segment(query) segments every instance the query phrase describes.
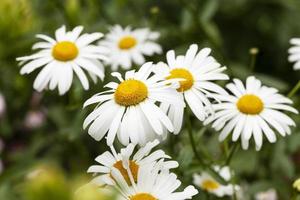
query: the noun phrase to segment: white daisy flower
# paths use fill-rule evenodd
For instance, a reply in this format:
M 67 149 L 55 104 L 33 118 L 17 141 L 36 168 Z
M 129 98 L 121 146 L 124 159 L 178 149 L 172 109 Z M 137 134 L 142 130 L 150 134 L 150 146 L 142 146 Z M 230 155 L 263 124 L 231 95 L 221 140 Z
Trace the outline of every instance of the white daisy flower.
M 107 47 L 110 51 L 108 64 L 110 64 L 113 71 L 117 70 L 119 66 L 125 69 L 131 68 L 133 62 L 138 65 L 142 65 L 145 61 L 144 55 L 151 56 L 155 54 L 155 53 L 160 54 L 163 52 L 161 46 L 154 42 L 159 38 L 159 33 L 150 31 L 148 28 L 142 28 L 133 30 L 129 26 L 123 29 L 120 25 L 116 25 L 111 28 L 109 33 L 105 35 L 105 40 L 99 42 L 99 44 Z
M 220 67 L 220 65 L 213 57 L 209 55 L 211 51 L 209 48 L 204 48 L 198 52 L 198 47 L 195 43 L 189 47 L 189 48 L 185 56 L 181 55 L 176 57 L 173 50 L 167 52 L 167 64 L 159 63 L 155 70 L 156 74 L 160 74 L 168 79 L 179 78 L 184 80 L 180 82 L 180 87 L 176 90 L 181 93 L 181 98 L 184 99 L 198 119 L 202 121 L 210 114 L 214 113 L 209 98 L 218 99 L 219 94 L 224 95 L 228 93 L 222 88 L 211 81 L 230 79 L 226 74 L 222 73 L 227 67 Z M 175 134 L 179 133 L 183 122 L 184 108 L 182 107 L 176 107 L 163 103 L 161 106 L 168 114 L 175 126 Z
M 167 133 L 164 129 L 165 128 L 171 132 L 173 132 L 174 128 L 172 123 L 165 113 L 154 103 L 159 102 L 163 102 L 180 107 L 184 107 L 184 102 L 178 97 L 179 95 L 173 87 L 178 87 L 178 82 L 171 80 L 162 80 L 162 77 L 152 74 L 152 63 L 145 63 L 136 73 L 134 70 L 126 72 L 124 81 L 120 73 L 115 72 L 111 75 L 117 77 L 120 82 L 121 83 L 111 82 L 104 86 L 111 89 L 97 94 L 86 101 L 84 106 L 86 106 L 97 103 L 98 105 L 93 112 L 88 115 L 83 124 L 84 129 L 90 125 L 88 132 L 94 139 L 98 141 L 102 139 L 107 132 L 107 144 L 112 145 L 114 140 L 117 135 L 120 142 L 124 145 L 128 145 L 130 141 L 133 143 L 142 145 L 149 141 L 159 138 L 165 138 Z
M 291 134 L 290 126 L 295 126 L 294 121 L 288 116 L 281 111 L 289 111 L 295 113 L 299 112 L 288 104 L 292 104 L 291 100 L 278 93 L 278 90 L 270 87 L 262 86 L 261 81 L 252 76 L 247 78 L 245 87 L 240 80 L 236 79 L 231 83 L 226 86 L 233 95 L 223 95 L 219 97 L 223 102 L 213 106 L 217 114 L 208 118 L 205 122 L 205 125 L 213 121 L 212 127 L 218 131 L 222 130 L 219 137 L 220 141 L 222 141 L 233 131 L 232 140 L 236 142 L 240 136 L 243 149 L 247 149 L 249 145 L 249 141 L 253 135 L 256 145 L 257 150 L 261 149 L 263 142 L 263 133 L 271 143 L 276 142 L 276 135 L 274 130 L 278 131 L 283 136 Z
M 54 39 L 46 35 L 38 34 L 36 37 L 44 40 L 33 45 L 32 49 L 39 49 L 39 51 L 33 55 L 17 58 L 17 59 L 23 67 L 20 72 L 22 74 L 28 74 L 39 68 L 44 67 L 42 69 L 35 79 L 33 87 L 38 91 L 43 91 L 48 85 L 50 90 L 54 90 L 57 86 L 60 95 L 64 94 L 70 89 L 73 79 L 73 71 L 75 72 L 82 84 L 84 89 L 89 89 L 89 83 L 86 75 L 82 69 L 86 70 L 93 80 L 96 82 L 98 76 L 102 81 L 104 77 L 104 69 L 103 64 L 99 61 L 107 60 L 107 56 L 103 55 L 107 53 L 107 49 L 104 47 L 92 45 L 91 43 L 101 38 L 104 34 L 100 33 L 84 34 L 79 36 L 83 29 L 83 26 L 77 26 L 71 31 L 66 32 L 66 27 L 64 26 L 56 30 Z
M 291 62 L 295 63 L 294 66 L 294 70 L 299 70 L 300 68 L 300 38 L 293 38 L 290 40 L 290 44 L 293 45 L 288 51 L 290 55 L 289 55 L 288 59 L 290 63 Z
M 159 163 L 153 164 L 153 163 L 145 165 L 139 168 L 138 173 L 137 182 L 135 183 L 131 177 L 131 185 L 127 184 L 127 183 L 118 169 L 113 168 L 112 173 L 112 177 L 111 184 L 117 187 L 117 188 L 123 197 L 119 200 L 183 200 L 190 199 L 199 192 L 192 186 L 188 186 L 181 192 L 175 192 L 180 187 L 181 183 L 177 178 L 177 177 L 174 173 L 170 173 L 169 170 L 162 170 L 164 164 L 160 162 Z M 127 169 L 130 167 L 123 166 Z M 130 169 L 126 171 L 130 173 Z M 132 177 L 132 174 L 129 175 Z
M 93 173 L 97 175 L 101 174 L 95 178 L 94 178 L 92 182 L 98 185 L 103 185 L 107 179 L 111 178 L 111 171 L 113 167 L 119 170 L 122 175 L 128 184 L 130 184 L 130 179 L 128 174 L 126 170 L 123 166 L 123 163 L 129 161 L 130 165 L 130 170 L 136 183 L 137 179 L 138 169 L 142 166 L 151 163 L 155 162 L 162 159 L 167 159 L 171 158 L 161 150 L 157 150 L 151 153 L 152 149 L 158 145 L 160 141 L 156 140 L 148 143 L 144 147 L 140 148 L 135 154 L 133 152 L 135 148 L 135 145 L 131 143 L 125 148 L 121 149 L 120 153 L 116 153 L 116 152 L 113 146 L 111 146 L 111 152 L 108 151 L 102 154 L 95 159 L 101 165 L 93 165 L 88 169 L 88 173 Z M 175 168 L 178 167 L 178 163 L 175 161 L 164 161 L 164 167 L 167 169 Z
M 202 172 L 199 176 L 199 174 L 194 174 L 194 184 L 200 187 L 201 189 L 213 194 L 219 197 L 230 196 L 234 195 L 234 190 L 239 190 L 239 186 L 235 185 L 234 187 L 232 184 L 223 185 L 213 178 L 210 174 L 206 172 Z M 219 175 L 226 181 L 230 181 L 231 177 L 230 171 L 229 167 L 226 166 L 221 168 L 220 166 L 214 166 L 214 168 Z

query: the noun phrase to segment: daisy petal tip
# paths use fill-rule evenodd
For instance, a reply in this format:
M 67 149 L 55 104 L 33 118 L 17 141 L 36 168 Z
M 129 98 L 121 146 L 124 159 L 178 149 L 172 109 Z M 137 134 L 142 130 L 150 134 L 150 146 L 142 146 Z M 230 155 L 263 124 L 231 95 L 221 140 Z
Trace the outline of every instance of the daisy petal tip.
M 157 139 L 156 139 L 152 142 L 153 146 L 156 146 L 161 142 Z
M 198 45 L 194 43 L 195 44 L 191 44 L 189 48 L 192 49 L 196 49 L 197 50 L 198 49 Z
M 93 171 L 92 172 L 92 167 L 89 167 L 87 171 L 87 173 L 92 173 Z
M 106 142 L 108 146 L 113 146 L 113 140 L 109 139 L 106 137 Z M 100 141 L 99 139 L 98 141 Z
M 223 142 L 226 138 L 223 138 L 220 134 L 218 138 L 219 142 Z

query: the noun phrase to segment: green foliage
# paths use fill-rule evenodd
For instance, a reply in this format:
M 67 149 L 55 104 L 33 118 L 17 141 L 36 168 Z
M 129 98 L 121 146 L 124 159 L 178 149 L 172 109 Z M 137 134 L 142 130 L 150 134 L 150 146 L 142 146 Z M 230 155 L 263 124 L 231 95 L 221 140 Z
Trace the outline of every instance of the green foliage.
M 52 35 L 55 30 L 64 23 L 70 28 L 80 24 L 84 25 L 87 32 L 98 31 L 106 33 L 110 25 L 118 24 L 136 27 L 148 27 L 161 33 L 160 43 L 165 51 L 172 49 L 182 53 L 191 43 L 196 43 L 203 47 L 208 46 L 212 48 L 214 56 L 222 63 L 227 66 L 230 76 L 244 79 L 253 73 L 267 85 L 278 88 L 282 93 L 287 93 L 299 79 L 299 72 L 292 71 L 292 65 L 287 62 L 287 52 L 290 37 L 300 36 L 300 0 L 138 0 L 13 0 L 0 0 L 0 91 L 6 98 L 7 110 L 4 118 L 0 118 L 0 137 L 4 139 L 6 146 L 1 158 L 4 160 L 5 170 L 0 179 L 0 199 L 15 200 L 39 200 L 70 199 L 70 192 L 66 185 L 69 178 L 84 173 L 95 157 L 107 149 L 105 142 L 95 142 L 82 128 L 82 123 L 89 109 L 82 110 L 83 101 L 97 92 L 102 91 L 103 83 L 99 82 L 88 91 L 84 91 L 77 80 L 67 95 L 61 97 L 55 92 L 44 92 L 39 96 L 33 91 L 32 86 L 36 73 L 24 76 L 20 75 L 15 57 L 31 54 L 31 45 L 37 40 L 33 37 L 37 33 L 46 33 Z M 281 199 L 289 199 L 293 192 L 292 183 L 300 174 L 300 128 L 295 128 L 292 135 L 281 139 L 275 144 L 265 143 L 261 151 L 250 150 L 246 151 L 238 150 L 232 161 L 232 166 L 237 175 L 237 182 L 246 185 L 245 196 L 253 197 L 257 192 L 275 188 L 279 193 Z M 182 165 L 176 172 L 185 185 L 191 184 L 191 174 L 204 168 L 196 160 L 189 142 L 187 131 L 183 130 L 179 135 L 173 137 L 160 147 L 172 155 Z M 219 144 L 216 131 L 203 129 L 199 120 L 193 119 L 193 128 L 196 133 L 197 149 L 203 153 L 207 162 L 224 163 L 225 144 Z M 66 175 L 48 175 L 37 182 L 29 182 L 24 180 L 29 171 L 39 161 L 47 161 L 50 160 L 63 168 Z M 37 128 L 25 128 L 24 123 L 27 113 L 32 110 L 42 110 L 46 117 L 46 122 Z M 251 56 L 248 50 L 253 47 L 259 48 L 254 71 L 250 68 Z M 203 192 L 194 199 L 216 198 Z M 296 108 L 300 108 L 299 93 L 294 98 Z M 150 58 L 155 61 L 165 60 L 165 55 Z M 299 127 L 300 116 L 293 116 Z M 106 74 L 111 73 L 107 67 Z M 107 77 L 104 83 L 110 82 Z M 232 143 L 226 144 L 231 147 Z

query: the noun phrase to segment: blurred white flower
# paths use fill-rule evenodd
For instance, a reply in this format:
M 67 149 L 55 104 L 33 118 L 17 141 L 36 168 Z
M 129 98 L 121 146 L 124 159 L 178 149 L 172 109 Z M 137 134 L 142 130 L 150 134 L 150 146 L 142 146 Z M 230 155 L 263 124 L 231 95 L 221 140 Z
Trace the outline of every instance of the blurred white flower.
M 227 95 L 227 92 L 223 88 L 212 82 L 213 81 L 230 79 L 227 75 L 222 72 L 227 68 L 221 66 L 213 57 L 209 55 L 211 51 L 209 48 L 204 48 L 198 52 L 198 46 L 194 44 L 189 47 L 189 48 L 185 55 L 175 56 L 175 52 L 172 50 L 167 53 L 167 65 L 163 63 L 159 63 L 155 69 L 156 73 L 161 75 L 167 79 L 183 79 L 180 83 L 180 87 L 176 90 L 180 93 L 181 99 L 185 99 L 188 105 L 199 120 L 203 121 L 208 115 L 214 113 L 209 99 L 217 99 L 219 95 Z M 161 107 L 169 116 L 172 120 L 175 126 L 175 134 L 180 132 L 183 121 L 184 107 L 177 107 L 166 103 L 162 103 Z
M 294 70 L 299 70 L 300 68 L 300 38 L 292 38 L 290 41 L 290 43 L 292 46 L 288 51 L 290 55 L 289 55 L 288 59 L 290 63 L 291 62 L 295 63 L 294 66 Z
M 293 102 L 288 98 L 278 93 L 278 90 L 274 88 L 263 86 L 259 80 L 252 76 L 247 78 L 245 87 L 241 80 L 234 79 L 234 83 L 227 84 L 227 87 L 233 95 L 220 95 L 219 99 L 223 102 L 213 105 L 213 107 L 216 112 L 215 116 L 210 116 L 205 122 L 205 124 L 212 122 L 212 127 L 221 132 L 218 140 L 223 141 L 232 131 L 232 139 L 235 143 L 240 137 L 243 149 L 247 149 L 249 145 L 249 141 L 253 136 L 256 146 L 256 150 L 260 150 L 263 143 L 263 135 L 265 135 L 271 144 L 277 141 L 274 130 L 278 131 L 283 136 L 291 134 L 290 126 L 295 126 L 294 120 L 281 111 L 289 111 L 294 113 L 298 113 L 298 111 L 289 105 Z
M 200 174 L 194 174 L 194 184 L 201 188 L 201 189 L 220 197 L 227 196 L 225 195 L 231 196 L 237 191 L 241 188 L 240 187 L 236 185 L 229 184 L 225 185 L 223 185 L 216 180 L 207 172 L 203 172 L 199 175 Z M 231 180 L 231 175 L 229 167 L 226 166 L 221 168 L 220 166 L 214 166 L 214 168 L 224 180 L 229 181 Z
M 45 114 L 41 111 L 39 110 L 35 110 L 37 111 L 30 111 L 26 114 L 24 122 L 25 127 L 31 129 L 39 128 L 39 127 L 43 125 L 46 119 L 46 118 Z
M 102 154 L 95 159 L 101 165 L 93 165 L 88 169 L 88 173 L 93 173 L 96 175 L 101 174 L 95 178 L 94 178 L 92 182 L 98 185 L 104 185 L 111 176 L 111 172 L 112 168 L 118 169 L 124 178 L 127 183 L 130 184 L 130 178 L 128 173 L 123 166 L 123 162 L 129 162 L 130 168 L 131 173 L 135 182 L 137 181 L 138 170 L 141 166 L 161 160 L 170 158 L 165 152 L 161 150 L 157 150 L 151 153 L 152 149 L 159 144 L 158 140 L 153 141 L 155 142 L 150 142 L 145 145 L 145 147 L 141 147 L 135 154 L 133 152 L 135 148 L 135 145 L 131 143 L 125 148 L 121 149 L 120 153 L 116 152 L 113 146 L 111 146 L 111 152 L 108 151 Z M 178 163 L 175 161 L 164 161 L 164 167 L 168 169 L 174 168 L 178 167 Z
M 73 71 L 75 72 L 82 84 L 84 89 L 89 89 L 89 82 L 86 75 L 82 69 L 86 70 L 93 80 L 97 82 L 97 77 L 103 80 L 104 76 L 104 66 L 100 61 L 108 59 L 104 54 L 107 53 L 107 49 L 104 47 L 92 45 L 91 43 L 101 38 L 104 34 L 100 33 L 84 34 L 80 36 L 83 29 L 83 26 L 77 26 L 71 31 L 66 32 L 66 27 L 64 26 L 56 30 L 54 39 L 46 35 L 38 34 L 36 37 L 44 40 L 33 45 L 33 50 L 42 49 L 33 55 L 16 58 L 20 61 L 20 65 L 23 66 L 20 72 L 22 74 L 28 74 L 39 68 L 43 67 L 43 68 L 35 79 L 33 87 L 38 91 L 43 91 L 49 84 L 49 89 L 53 90 L 58 86 L 59 94 L 61 95 L 65 94 L 71 87 L 73 79 Z
M 112 73 L 121 83 L 111 82 L 104 86 L 110 89 L 109 90 L 96 94 L 85 102 L 83 106 L 86 106 L 97 103 L 98 104 L 94 111 L 89 114 L 85 120 L 83 125 L 84 129 L 90 125 L 88 132 L 94 139 L 98 141 L 102 139 L 107 132 L 107 144 L 112 145 L 116 136 L 123 145 L 127 145 L 131 142 L 137 144 L 143 145 L 155 139 L 162 139 L 166 137 L 167 132 L 165 128 L 170 132 L 174 132 L 174 127 L 171 121 L 165 113 L 156 104 L 156 102 L 162 102 L 173 105 L 180 108 L 184 106 L 184 103 L 181 99 L 175 88 L 178 88 L 178 81 L 174 80 L 163 80 L 163 78 L 157 75 L 152 74 L 153 67 L 152 63 L 148 62 L 143 65 L 137 72 L 133 70 L 126 72 L 124 81 L 120 73 L 116 72 Z
M 131 185 L 127 184 L 119 170 L 113 167 L 112 174 L 112 178 L 111 185 L 117 185 L 117 187 L 123 197 L 119 200 L 180 200 L 193 199 L 191 198 L 199 192 L 193 186 L 189 186 L 185 188 L 183 192 L 175 192 L 180 187 L 181 183 L 177 178 L 177 177 L 174 173 L 170 173 L 168 170 L 164 170 L 164 162 L 160 162 L 156 163 L 152 163 L 145 165 L 141 166 L 138 170 L 138 176 L 136 184 L 132 179 L 131 181 Z M 129 165 L 124 163 L 124 167 L 130 174 Z M 132 174 L 129 175 L 132 177 Z
M 133 30 L 129 26 L 123 29 L 120 25 L 116 25 L 111 28 L 109 33 L 104 37 L 106 38 L 98 43 L 104 46 L 110 50 L 108 55 L 109 57 L 108 64 L 110 64 L 113 71 L 117 70 L 119 66 L 125 69 L 131 68 L 133 63 L 138 65 L 142 65 L 145 61 L 144 55 L 150 56 L 156 53 L 161 54 L 163 49 L 157 43 L 153 42 L 158 39 L 160 33 L 151 31 L 147 28 L 141 28 Z
M 277 199 L 277 194 L 275 189 L 269 189 L 269 190 L 257 193 L 255 196 L 255 199 L 258 200 L 277 200 L 278 198 Z
M 4 114 L 6 109 L 6 105 L 4 97 L 0 92 L 0 118 L 3 117 Z

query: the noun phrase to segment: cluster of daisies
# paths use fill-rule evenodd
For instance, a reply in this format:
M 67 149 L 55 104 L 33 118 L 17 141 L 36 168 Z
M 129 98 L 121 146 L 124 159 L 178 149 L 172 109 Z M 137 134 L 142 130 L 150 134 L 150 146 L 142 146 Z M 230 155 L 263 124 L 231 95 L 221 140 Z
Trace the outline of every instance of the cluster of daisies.
M 74 71 L 85 90 L 89 89 L 89 77 L 94 83 L 105 78 L 105 68 L 109 67 L 113 71 L 111 75 L 117 81 L 107 83 L 104 90 L 94 95 L 84 103 L 84 107 L 96 104 L 95 109 L 86 117 L 83 126 L 94 139 L 100 142 L 104 137 L 112 152 L 106 152 L 95 159 L 101 165 L 92 165 L 87 172 L 93 173 L 97 176 L 92 182 L 100 186 L 112 186 L 120 192 L 122 198 L 128 200 L 181 200 L 190 199 L 199 192 L 192 186 L 188 186 L 181 192 L 176 192 L 181 184 L 177 177 L 171 170 L 178 167 L 178 163 L 174 161 L 161 150 L 152 151 L 159 143 L 167 138 L 169 133 L 179 134 L 182 128 L 186 111 L 189 110 L 205 125 L 211 124 L 220 133 L 219 138 L 221 142 L 230 135 L 235 143 L 239 138 L 243 149 L 248 149 L 250 142 L 254 142 L 257 150 L 261 149 L 265 136 L 270 143 L 276 142 L 278 133 L 283 136 L 291 134 L 291 128 L 295 123 L 285 112 L 299 113 L 291 106 L 292 101 L 279 93 L 276 89 L 262 85 L 261 81 L 252 76 L 248 77 L 245 83 L 236 78 L 224 88 L 218 85 L 215 81 L 225 81 L 230 78 L 223 72 L 227 69 L 219 63 L 210 55 L 212 49 L 206 48 L 200 50 L 196 44 L 192 44 L 184 55 L 176 55 L 173 49 L 167 52 L 165 62 L 146 62 L 145 56 L 163 53 L 161 46 L 155 42 L 159 37 L 159 33 L 153 32 L 146 28 L 142 29 L 123 28 L 117 24 L 111 28 L 109 33 L 105 35 L 101 33 L 81 34 L 83 27 L 79 26 L 68 32 L 64 25 L 55 32 L 55 39 L 45 35 L 37 35 L 42 41 L 35 44 L 32 49 L 39 50 L 32 55 L 17 58 L 21 66 L 21 74 L 28 74 L 42 67 L 34 82 L 33 87 L 39 91 L 46 89 L 53 90 L 57 88 L 61 96 L 71 88 Z M 229 184 L 223 185 L 206 172 L 194 175 L 194 183 L 201 188 L 218 196 L 231 195 L 240 187 L 230 184 L 231 172 L 227 166 L 213 166 L 214 170 Z M 289 61 L 296 61 L 295 68 L 300 68 L 300 39 L 295 39 L 291 41 L 296 47 L 291 47 Z M 113 146 L 116 139 L 126 147 L 118 153 Z M 119 67 L 126 71 L 124 75 L 118 72 Z M 136 70 L 130 70 L 134 65 L 138 66 Z

